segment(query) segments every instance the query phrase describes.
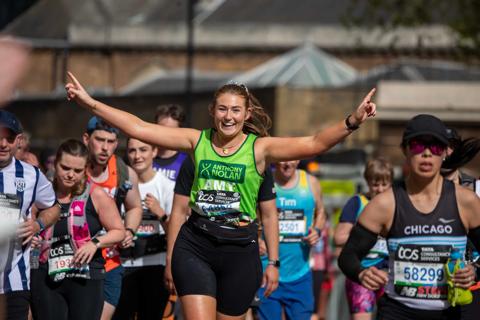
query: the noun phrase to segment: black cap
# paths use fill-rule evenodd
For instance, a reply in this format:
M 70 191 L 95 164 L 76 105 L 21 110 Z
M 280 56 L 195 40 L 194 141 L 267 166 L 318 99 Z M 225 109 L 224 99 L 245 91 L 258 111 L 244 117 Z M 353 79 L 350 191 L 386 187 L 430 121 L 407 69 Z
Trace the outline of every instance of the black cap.
M 407 122 L 403 135 L 403 143 L 415 137 L 426 135 L 432 136 L 447 146 L 449 142 L 446 125 L 439 119 L 433 115 L 425 114 L 421 114 L 414 117 Z
M 14 114 L 7 111 L 3 110 L 0 109 L 0 127 L 2 127 L 10 129 L 13 133 L 17 135 L 23 132 L 23 128 L 16 116 Z

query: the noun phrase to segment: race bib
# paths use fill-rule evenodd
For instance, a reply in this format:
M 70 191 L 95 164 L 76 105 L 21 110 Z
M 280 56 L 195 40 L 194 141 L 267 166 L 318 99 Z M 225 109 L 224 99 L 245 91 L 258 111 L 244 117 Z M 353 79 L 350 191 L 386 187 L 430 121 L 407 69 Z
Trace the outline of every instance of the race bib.
M 302 209 L 294 209 L 292 210 L 281 210 L 279 213 L 279 224 L 280 242 L 301 242 L 306 234 L 307 232 L 307 227 L 306 218 Z
M 52 243 L 49 253 L 48 262 L 48 273 L 52 280 L 56 282 L 60 281 L 68 277 L 89 278 L 89 270 L 88 265 L 77 267 L 73 265 L 74 252 L 68 240 L 63 240 Z
M 241 197 L 240 193 L 236 192 L 219 190 L 199 190 L 196 196 L 196 206 L 200 211 L 198 213 L 208 217 L 225 215 L 231 213 L 236 213 L 240 211 L 240 205 Z
M 444 266 L 450 255 L 451 246 L 445 245 L 407 245 L 405 244 L 398 247 L 395 253 L 394 266 L 394 285 L 395 291 L 398 295 L 410 298 L 440 300 L 447 300 L 448 288 L 445 277 Z
M 157 220 L 142 220 L 142 221 L 136 232 L 136 236 L 141 237 L 149 237 L 153 235 L 157 235 L 160 234 L 160 222 Z
M 8 220 L 8 222 L 20 222 L 20 200 L 18 196 L 14 194 L 10 194 L 0 193 L 0 208 L 3 219 Z

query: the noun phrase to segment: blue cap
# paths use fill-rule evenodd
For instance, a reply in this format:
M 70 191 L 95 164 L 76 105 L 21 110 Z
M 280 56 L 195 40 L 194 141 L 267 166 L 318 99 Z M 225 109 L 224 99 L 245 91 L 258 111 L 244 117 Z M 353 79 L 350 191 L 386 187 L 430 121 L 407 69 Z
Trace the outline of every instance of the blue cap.
M 87 133 L 91 134 L 93 131 L 98 130 L 102 130 L 119 135 L 120 131 L 120 130 L 116 128 L 111 126 L 102 119 L 95 116 L 88 121 L 87 128 Z
M 14 114 L 7 111 L 3 110 L 0 109 L 0 127 L 2 127 L 10 129 L 13 133 L 17 135 L 23 132 L 23 128 L 18 119 Z

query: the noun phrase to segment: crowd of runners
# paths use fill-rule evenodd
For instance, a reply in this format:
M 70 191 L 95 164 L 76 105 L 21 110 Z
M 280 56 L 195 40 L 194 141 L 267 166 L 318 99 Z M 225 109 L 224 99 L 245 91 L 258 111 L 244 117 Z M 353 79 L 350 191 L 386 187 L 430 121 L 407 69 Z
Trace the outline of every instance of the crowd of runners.
M 407 122 L 399 146 L 405 156 L 408 173 L 396 182 L 392 165 L 384 158 L 371 159 L 365 166 L 364 177 L 369 189 L 346 202 L 333 235 L 329 233 L 330 227 L 318 179 L 298 167 L 300 159 L 312 158 L 328 150 L 351 134 L 376 113 L 373 89 L 346 118 L 310 137 L 269 137 L 271 121 L 261 104 L 244 84 L 228 83 L 218 88 L 207 110 L 213 118 L 213 128 L 198 130 L 183 127 L 185 113 L 179 105 L 160 105 L 153 124 L 92 98 L 70 72 L 65 95 L 72 103 L 72 112 L 80 105 L 93 114 L 81 136 L 64 140 L 55 152 L 48 150 L 36 157 L 29 149 L 24 129 L 14 113 L 0 109 L 0 214 L 19 221 L 16 236 L 0 241 L 0 292 L 4 302 L 6 319 L 244 319 L 325 319 L 328 296 L 333 281 L 329 239 L 333 238 L 339 252 L 338 265 L 347 278 L 345 285 L 346 299 L 352 319 L 475 319 L 480 309 L 476 261 L 480 247 L 480 182 L 460 170 L 480 151 L 480 139 L 464 139 L 433 115 L 418 115 Z M 121 132 L 127 136 L 126 154 L 115 155 Z M 446 270 L 455 251 L 461 256 L 452 273 Z

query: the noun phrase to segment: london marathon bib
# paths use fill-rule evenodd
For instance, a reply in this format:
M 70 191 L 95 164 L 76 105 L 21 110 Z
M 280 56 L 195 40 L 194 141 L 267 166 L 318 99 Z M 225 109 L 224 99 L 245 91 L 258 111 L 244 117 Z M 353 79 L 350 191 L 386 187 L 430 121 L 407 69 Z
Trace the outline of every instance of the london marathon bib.
M 448 288 L 444 270 L 444 266 L 450 255 L 451 246 L 447 245 L 414 245 L 405 244 L 399 245 L 395 253 L 394 262 L 394 287 L 397 294 L 404 297 L 422 299 L 443 300 L 447 299 Z
M 67 277 L 70 278 L 74 277 L 81 278 L 89 278 L 89 269 L 88 265 L 76 266 L 73 263 L 74 251 L 69 241 L 70 240 L 61 240 L 52 243 L 49 251 L 48 264 L 48 273 L 50 277 L 53 281 L 57 282 L 61 281 Z
M 196 197 L 196 202 L 197 208 L 201 211 L 199 213 L 209 217 L 229 214 L 230 213 L 238 213 L 240 210 L 240 202 L 241 198 L 240 193 L 236 192 L 229 191 L 213 190 L 199 190 Z
M 18 196 L 14 194 L 10 194 L 0 193 L 0 207 L 2 218 L 10 222 L 18 222 L 20 218 L 20 200 Z
M 279 224 L 280 242 L 301 242 L 307 230 L 307 224 L 305 215 L 303 209 L 284 209 L 279 211 Z
M 159 235 L 160 233 L 160 221 L 152 214 L 148 213 L 144 213 L 142 219 L 141 223 L 137 230 L 135 235 L 141 238 L 145 237 L 149 237 L 155 235 Z

